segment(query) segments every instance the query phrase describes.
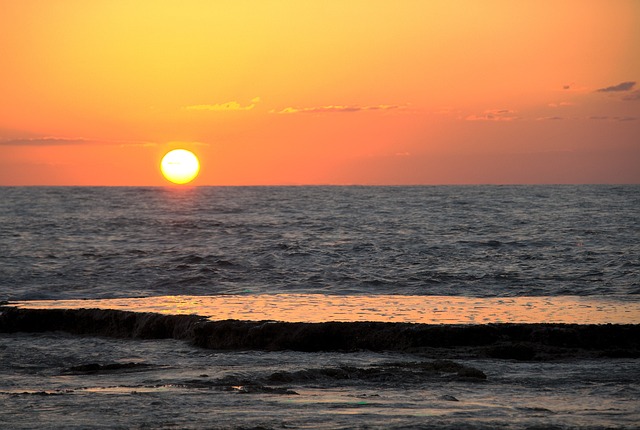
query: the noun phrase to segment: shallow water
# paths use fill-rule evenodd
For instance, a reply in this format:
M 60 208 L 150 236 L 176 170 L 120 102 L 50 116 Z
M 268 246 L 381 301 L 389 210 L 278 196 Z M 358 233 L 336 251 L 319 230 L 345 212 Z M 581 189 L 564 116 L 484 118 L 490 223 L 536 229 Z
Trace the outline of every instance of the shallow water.
M 520 362 L 505 360 L 455 360 L 456 364 L 482 370 L 487 379 L 461 377 L 449 367 L 428 368 L 434 361 L 428 355 L 362 352 L 354 353 L 323 353 L 236 351 L 226 352 L 198 349 L 174 340 L 135 340 L 76 337 L 58 334 L 3 334 L 0 338 L 0 422 L 15 428 L 254 428 L 435 428 L 442 429 L 473 428 L 634 428 L 640 420 L 640 367 L 637 360 L 579 360 L 552 362 Z
M 544 323 L 583 324 L 640 324 L 640 303 L 592 297 L 539 297 L 477 298 L 442 296 L 418 296 L 384 295 L 366 296 L 299 294 L 246 295 L 197 296 L 169 296 L 138 298 L 84 300 L 51 300 L 12 302 L 12 306 L 28 309 L 108 309 L 139 312 L 150 312 L 169 315 L 199 315 L 214 321 L 230 319 L 249 321 L 269 320 L 273 321 L 317 323 L 331 321 L 351 322 L 364 321 L 434 324 Z

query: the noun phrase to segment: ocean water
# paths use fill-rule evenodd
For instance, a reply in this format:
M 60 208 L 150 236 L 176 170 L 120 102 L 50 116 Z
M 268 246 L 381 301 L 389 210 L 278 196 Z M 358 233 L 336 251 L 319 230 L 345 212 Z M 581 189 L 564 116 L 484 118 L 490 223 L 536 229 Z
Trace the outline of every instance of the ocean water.
M 218 318 L 272 319 L 285 314 L 307 321 L 366 315 L 409 318 L 418 310 L 427 316 L 447 308 L 464 314 L 474 302 L 474 313 L 485 316 L 487 307 L 505 306 L 509 317 L 526 319 L 542 308 L 535 321 L 542 322 L 562 304 L 565 314 L 579 315 L 586 320 L 598 313 L 598 324 L 622 309 L 626 323 L 640 324 L 640 186 L 597 186 L 333 187 L 198 187 L 188 188 L 30 187 L 0 188 L 0 299 L 28 310 L 38 302 L 50 307 L 95 307 L 180 314 L 221 309 Z M 352 349 L 309 352 L 249 348 L 209 349 L 178 339 L 145 339 L 132 333 L 111 337 L 51 331 L 45 319 L 30 332 L 2 332 L 3 318 L 11 313 L 0 308 L 0 428 L 177 428 L 250 429 L 302 428 L 337 429 L 367 428 L 392 429 L 635 429 L 640 421 L 640 359 L 637 350 L 596 351 L 545 349 L 525 356 L 480 354 L 461 347 L 385 350 Z M 326 341 L 334 335 L 326 329 L 304 326 Z M 131 318 L 109 315 L 118 325 Z M 479 316 L 464 323 L 484 324 Z M 269 330 L 268 322 L 251 329 Z
M 636 301 L 640 296 L 640 186 L 471 186 L 463 187 L 316 187 L 56 188 L 36 187 L 0 188 L 0 300 L 143 297 L 161 295 L 271 294 L 280 293 L 435 295 L 480 297 L 547 296 L 613 296 Z
M 0 337 L 0 352 L 4 361 L 0 373 L 0 424 L 5 428 L 47 428 L 82 429 L 86 428 L 257 429 L 432 429 L 636 429 L 640 418 L 640 367 L 637 359 L 592 359 L 550 362 L 476 359 L 437 361 L 430 356 L 411 354 L 360 352 L 348 353 L 304 353 L 288 351 L 215 351 L 188 347 L 177 341 L 140 340 L 74 337 L 62 334 L 8 334 Z M 486 379 L 465 377 L 457 370 L 462 366 L 484 372 Z M 8 370 L 6 361 L 17 363 Z

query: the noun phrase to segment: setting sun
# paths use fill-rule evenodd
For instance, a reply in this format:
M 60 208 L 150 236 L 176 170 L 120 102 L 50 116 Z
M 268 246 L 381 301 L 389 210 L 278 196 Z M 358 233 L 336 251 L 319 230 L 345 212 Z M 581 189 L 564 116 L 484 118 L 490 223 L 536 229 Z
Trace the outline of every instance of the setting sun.
M 192 152 L 182 149 L 177 149 L 169 152 L 164 156 L 161 162 L 161 171 L 165 178 L 171 182 L 178 184 L 184 184 L 190 182 L 198 175 L 200 167 L 198 159 Z
M 547 184 L 640 183 L 640 55 L 640 2 L 636 0 L 503 1 L 445 0 L 388 2 L 383 0 L 275 1 L 138 0 L 134 2 L 109 0 L 1 1 L 0 62 L 0 185 L 160 186 L 167 183 L 158 172 L 159 159 L 170 149 L 197 149 L 197 158 L 207 166 L 196 177 L 197 185 L 326 185 Z

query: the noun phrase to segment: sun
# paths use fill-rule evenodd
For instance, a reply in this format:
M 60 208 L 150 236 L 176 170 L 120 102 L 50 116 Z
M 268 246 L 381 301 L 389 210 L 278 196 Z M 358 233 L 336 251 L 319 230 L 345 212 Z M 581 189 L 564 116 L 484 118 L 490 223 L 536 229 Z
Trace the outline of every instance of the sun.
M 184 184 L 193 180 L 198 174 L 200 169 L 200 165 L 197 157 L 190 151 L 183 149 L 176 149 L 167 153 L 162 159 L 160 168 L 163 175 L 167 180 L 176 184 Z

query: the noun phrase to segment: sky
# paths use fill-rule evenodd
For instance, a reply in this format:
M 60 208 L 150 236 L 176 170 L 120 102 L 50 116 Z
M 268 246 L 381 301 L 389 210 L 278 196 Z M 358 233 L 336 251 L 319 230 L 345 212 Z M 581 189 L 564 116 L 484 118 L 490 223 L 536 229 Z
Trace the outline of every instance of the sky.
M 0 0 L 0 185 L 166 185 L 159 168 L 161 157 L 171 149 L 184 148 L 197 154 L 202 168 L 193 185 L 410 184 L 491 184 L 640 183 L 640 0 L 485 0 L 325 0 L 321 1 L 165 0 Z

